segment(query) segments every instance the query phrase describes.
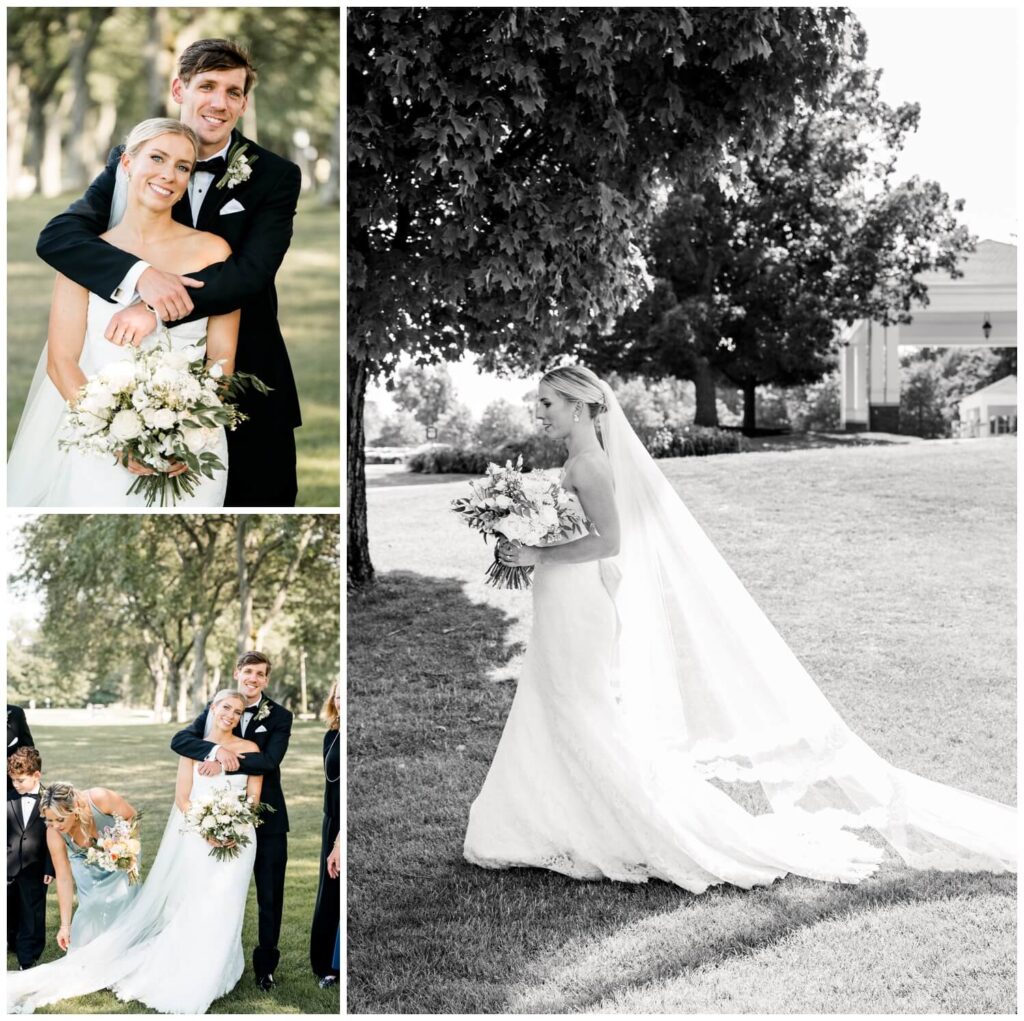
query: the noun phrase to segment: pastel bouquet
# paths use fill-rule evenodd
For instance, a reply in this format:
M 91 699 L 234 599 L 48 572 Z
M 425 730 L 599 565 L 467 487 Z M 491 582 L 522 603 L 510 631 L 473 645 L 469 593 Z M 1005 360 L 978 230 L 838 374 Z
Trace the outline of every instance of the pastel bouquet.
M 536 470 L 523 473 L 521 455 L 514 464 L 508 460 L 503 468 L 495 463 L 489 463 L 486 478 L 470 482 L 471 496 L 454 499 L 450 506 L 468 526 L 482 533 L 484 537 L 495 536 L 526 545 L 540 546 L 587 534 L 588 523 L 553 471 Z M 494 560 L 486 572 L 488 583 L 499 588 L 523 589 L 530 587 L 533 568 L 507 565 L 499 562 L 496 546 Z
M 127 873 L 129 885 L 138 884 L 140 877 L 140 863 L 141 845 L 138 835 L 139 815 L 128 821 L 115 815 L 114 824 L 103 828 L 92 845 L 86 850 L 85 861 L 87 865 L 108 872 L 122 871 Z
M 248 846 L 252 839 L 248 829 L 262 824 L 262 814 L 274 811 L 273 807 L 263 803 L 256 803 L 242 791 L 226 788 L 193 801 L 184 815 L 185 831 L 195 832 L 205 839 L 212 839 L 225 846 L 211 846 L 210 855 L 221 861 L 231 860 L 238 857 L 242 848 Z
M 175 350 L 165 329 L 162 340 L 148 349 L 131 349 L 130 358 L 106 364 L 84 384 L 69 403 L 59 446 L 119 458 L 123 464 L 129 457 L 154 470 L 155 474 L 137 476 L 126 492 L 144 494 L 148 507 L 159 501 L 160 507 L 176 503 L 181 497 L 193 495 L 202 475 L 210 479 L 226 467 L 213 449 L 221 427 L 233 429 L 247 417 L 237 408 L 237 396 L 250 387 L 263 395 L 270 391 L 256 376 L 238 372 L 226 377 L 221 363 L 207 364 L 204 342 Z M 181 463 L 187 469 L 174 477 L 167 473 Z

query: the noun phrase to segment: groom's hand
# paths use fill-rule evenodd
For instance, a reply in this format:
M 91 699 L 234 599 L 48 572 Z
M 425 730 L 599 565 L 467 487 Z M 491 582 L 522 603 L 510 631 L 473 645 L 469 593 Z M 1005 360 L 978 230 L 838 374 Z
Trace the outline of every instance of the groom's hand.
M 163 321 L 173 321 L 183 318 L 192 312 L 194 306 L 188 292 L 188 287 L 204 287 L 203 282 L 197 279 L 161 271 L 151 266 L 142 273 L 135 287 L 145 303 L 155 309 Z
M 233 772 L 238 770 L 240 762 L 240 757 L 222 746 L 217 749 L 216 756 L 216 760 L 223 765 L 225 772 Z

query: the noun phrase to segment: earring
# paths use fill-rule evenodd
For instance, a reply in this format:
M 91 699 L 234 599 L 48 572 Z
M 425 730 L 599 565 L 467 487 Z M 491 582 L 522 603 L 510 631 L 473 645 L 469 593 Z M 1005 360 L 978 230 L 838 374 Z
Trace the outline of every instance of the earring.
M 578 405 L 574 412 L 573 417 L 573 422 L 579 422 L 581 418 L 581 412 Z

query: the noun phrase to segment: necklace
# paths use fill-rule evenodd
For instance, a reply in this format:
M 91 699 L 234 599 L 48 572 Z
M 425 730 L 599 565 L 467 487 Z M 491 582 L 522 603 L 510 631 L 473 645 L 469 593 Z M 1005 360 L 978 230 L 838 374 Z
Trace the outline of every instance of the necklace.
M 332 745 L 327 750 L 324 755 L 324 771 L 325 777 L 328 783 L 337 782 L 340 780 L 340 760 L 339 763 L 339 775 L 333 779 L 329 777 L 327 770 L 327 760 L 330 753 L 340 740 L 340 729 Z

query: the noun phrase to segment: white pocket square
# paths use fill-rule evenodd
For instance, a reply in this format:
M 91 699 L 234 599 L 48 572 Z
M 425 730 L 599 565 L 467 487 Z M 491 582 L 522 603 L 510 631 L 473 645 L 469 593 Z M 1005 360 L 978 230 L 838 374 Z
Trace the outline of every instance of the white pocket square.
M 19 742 L 17 737 L 10 741 L 7 747 L 11 747 Z
M 255 733 L 266 732 L 266 727 L 262 725 L 258 727 L 257 726 Z
M 219 212 L 219 215 L 225 215 L 244 211 L 244 206 L 236 199 L 232 199 L 222 207 Z

